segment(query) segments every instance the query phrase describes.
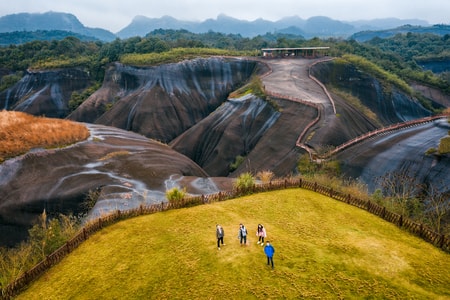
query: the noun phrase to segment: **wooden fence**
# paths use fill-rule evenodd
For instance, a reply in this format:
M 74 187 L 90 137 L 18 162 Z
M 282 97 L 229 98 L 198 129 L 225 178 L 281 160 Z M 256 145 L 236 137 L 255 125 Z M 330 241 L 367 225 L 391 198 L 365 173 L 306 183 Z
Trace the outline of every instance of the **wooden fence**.
M 172 209 L 183 208 L 222 201 L 253 193 L 271 191 L 292 188 L 300 188 L 307 189 L 360 208 L 380 217 L 385 220 L 394 224 L 432 244 L 446 252 L 450 252 L 450 238 L 442 234 L 438 234 L 425 225 L 413 221 L 403 216 L 389 211 L 384 207 L 370 201 L 359 199 L 314 182 L 309 181 L 301 179 L 286 179 L 276 180 L 266 184 L 262 184 L 254 185 L 251 190 L 241 190 L 223 191 L 213 194 L 197 196 L 186 198 L 178 202 L 164 202 L 147 206 L 141 206 L 134 209 L 122 211 L 118 210 L 113 213 L 102 217 L 85 225 L 74 237 L 35 266 L 23 274 L 1 291 L 0 299 L 10 299 L 34 280 L 41 276 L 47 270 L 59 262 L 93 234 L 105 227 L 122 220 L 138 216 L 156 213 Z
M 354 138 L 338 146 L 329 152 L 320 157 L 323 159 L 328 159 L 332 156 L 341 151 L 349 147 L 362 141 L 373 137 L 379 135 L 402 129 L 408 128 L 416 126 L 435 121 L 435 120 L 443 118 L 449 118 L 450 116 L 449 114 L 441 114 L 422 118 L 408 121 L 395 124 L 368 132 L 360 136 Z

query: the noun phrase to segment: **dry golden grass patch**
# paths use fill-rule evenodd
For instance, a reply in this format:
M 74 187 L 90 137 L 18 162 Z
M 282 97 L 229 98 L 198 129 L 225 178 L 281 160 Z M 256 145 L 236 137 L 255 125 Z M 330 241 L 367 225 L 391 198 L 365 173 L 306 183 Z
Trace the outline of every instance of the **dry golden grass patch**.
M 0 163 L 9 158 L 23 154 L 34 148 L 51 148 L 60 147 L 84 140 L 89 137 L 89 131 L 85 125 L 67 120 L 40 117 L 36 117 L 22 112 L 8 111 L 4 110 L 0 112 Z
M 125 150 L 121 150 L 123 151 L 117 151 L 109 153 L 98 160 L 102 161 L 117 157 L 124 156 L 126 156 L 130 154 L 130 152 Z

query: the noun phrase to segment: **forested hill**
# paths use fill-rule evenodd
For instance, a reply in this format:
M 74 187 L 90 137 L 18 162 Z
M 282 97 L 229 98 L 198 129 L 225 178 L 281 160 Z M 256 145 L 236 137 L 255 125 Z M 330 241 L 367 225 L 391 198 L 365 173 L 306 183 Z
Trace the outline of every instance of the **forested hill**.
M 58 30 L 72 32 L 85 36 L 90 36 L 97 39 L 105 41 L 112 41 L 117 37 L 107 30 L 99 28 L 90 28 L 83 25 L 74 14 L 54 12 L 47 12 L 45 13 L 21 13 L 8 15 L 0 17 L 0 32 L 3 33 L 21 31 L 27 31 L 31 32 L 42 31 L 49 31 Z M 15 42 L 11 42 L 7 44 L 18 44 Z
M 381 30 L 377 30 L 361 31 L 351 35 L 349 39 L 353 39 L 357 41 L 362 42 L 368 41 L 375 38 L 387 38 L 395 36 L 397 34 L 405 34 L 409 33 L 424 34 L 430 34 L 442 36 L 449 35 L 450 33 L 450 25 L 441 24 L 428 27 L 418 26 L 406 25 L 391 29 Z
M 83 35 L 69 31 L 57 30 L 38 30 L 36 31 L 20 31 L 8 32 L 0 33 L 0 46 L 18 45 L 23 44 L 30 42 L 37 41 L 45 41 L 62 40 L 68 37 L 74 37 L 82 41 L 99 41 L 97 37 Z
M 378 38 L 362 43 L 351 40 L 314 38 L 309 40 L 295 35 L 270 33 L 252 38 L 245 38 L 239 35 L 226 34 L 213 32 L 197 34 L 184 30 L 164 30 L 160 29 L 151 32 L 144 37 L 135 37 L 123 40 L 117 39 L 111 42 L 89 41 L 83 41 L 78 38 L 70 36 L 61 40 L 45 41 L 36 40 L 24 44 L 0 47 L 0 67 L 2 71 L 0 86 L 0 92 L 7 89 L 16 83 L 27 69 L 45 69 L 75 67 L 85 67 L 94 81 L 102 82 L 105 66 L 111 62 L 120 61 L 125 57 L 131 55 L 145 55 L 156 54 L 170 58 L 173 54 L 168 53 L 173 49 L 182 48 L 199 49 L 214 48 L 223 50 L 232 55 L 257 55 L 260 48 L 269 47 L 297 47 L 326 46 L 330 47 L 330 56 L 338 57 L 345 54 L 351 53 L 365 58 L 375 64 L 407 81 L 415 81 L 439 88 L 446 94 L 450 93 L 448 62 L 450 58 L 449 50 L 450 46 L 450 34 L 442 35 L 413 33 L 399 34 L 387 39 Z M 427 70 L 439 70 L 435 73 Z

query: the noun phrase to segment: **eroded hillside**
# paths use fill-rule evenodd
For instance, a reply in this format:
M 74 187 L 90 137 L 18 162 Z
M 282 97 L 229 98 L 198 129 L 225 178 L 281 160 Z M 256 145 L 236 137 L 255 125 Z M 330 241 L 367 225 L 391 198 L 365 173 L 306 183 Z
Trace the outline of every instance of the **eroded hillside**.
M 0 109 L 20 111 L 38 116 L 44 115 L 48 117 L 60 118 L 64 118 L 70 113 L 69 105 L 69 101 L 73 92 L 82 91 L 91 85 L 92 81 L 87 71 L 76 68 L 71 68 L 67 69 L 38 71 L 28 71 L 20 81 L 10 89 L 0 92 Z
M 321 62 L 312 69 L 315 75 L 326 84 L 338 82 L 338 88 L 352 94 L 359 99 L 364 109 L 349 100 L 342 93 L 332 93 L 333 103 L 328 98 L 324 90 L 308 76 L 311 64 L 318 61 L 308 59 L 258 60 L 212 57 L 153 67 L 132 67 L 116 63 L 109 66 L 102 86 L 68 117 L 91 125 L 91 140 L 59 151 L 40 149 L 0 164 L 1 185 L 0 208 L 2 226 L 13 236 L 23 237 L 34 218 L 45 209 L 50 216 L 61 212 L 78 211 L 90 190 L 102 190 L 99 200 L 91 212 L 92 216 L 118 209 L 124 209 L 165 200 L 164 192 L 173 186 L 186 187 L 188 192 L 194 194 L 212 193 L 232 187 L 232 179 L 242 173 L 270 170 L 279 177 L 296 174 L 298 158 L 305 153 L 298 145 L 300 135 L 306 131 L 302 141 L 316 151 L 340 144 L 369 131 L 394 123 L 431 114 L 413 98 L 393 88 L 391 93 L 385 93 L 379 80 L 352 67 L 342 68 L 332 62 Z M 384 147 L 365 146 L 377 152 L 361 155 L 361 151 L 346 151 L 344 172 L 371 182 L 375 175 L 361 176 L 367 167 L 378 163 L 367 159 L 373 156 L 383 157 L 390 169 L 379 168 L 377 172 L 402 168 L 404 164 L 391 163 L 384 153 L 394 145 L 389 143 Z M 279 95 L 262 99 L 250 94 L 234 99 L 228 98 L 230 93 L 247 82 L 252 75 L 264 73 L 263 83 L 267 92 L 274 92 Z M 54 108 L 55 93 L 44 93 L 37 88 L 28 90 L 26 101 L 37 116 Z M 409 151 L 407 147 L 415 147 L 421 138 L 414 140 L 401 139 L 405 147 L 392 156 L 393 162 L 404 160 L 423 161 L 423 151 Z M 440 170 L 449 169 L 449 160 L 442 159 L 420 165 L 424 175 L 438 164 Z M 32 85 L 30 76 L 0 95 L 6 95 Z M 433 123 L 431 128 L 440 127 L 442 131 L 429 131 L 429 139 L 438 142 L 440 133 L 447 128 L 440 123 Z M 443 178 L 447 184 L 450 179 L 434 171 L 431 181 Z M 50 81 L 43 80 L 39 86 L 51 87 Z M 239 165 L 234 164 L 239 155 L 244 161 Z
M 103 86 L 68 117 L 73 120 L 106 125 L 136 132 L 157 140 L 167 143 L 206 117 L 225 101 L 229 93 L 245 83 L 257 70 L 257 63 L 251 60 L 237 59 L 209 58 L 211 59 L 198 59 L 153 67 L 138 67 L 125 66 L 117 63 L 110 66 L 106 73 Z

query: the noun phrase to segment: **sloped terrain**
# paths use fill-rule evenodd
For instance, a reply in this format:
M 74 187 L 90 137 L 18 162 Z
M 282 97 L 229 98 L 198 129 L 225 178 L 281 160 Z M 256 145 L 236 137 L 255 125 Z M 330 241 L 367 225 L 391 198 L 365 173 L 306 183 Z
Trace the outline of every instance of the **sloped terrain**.
M 447 120 L 443 119 L 429 123 L 402 130 L 386 135 L 378 136 L 358 144 L 338 154 L 336 158 L 342 163 L 342 171 L 349 176 L 353 178 L 359 178 L 368 185 L 370 192 L 374 192 L 379 186 L 379 178 L 391 174 L 400 172 L 412 177 L 419 183 L 431 186 L 437 190 L 448 193 L 450 192 L 450 156 L 446 155 L 438 155 L 426 154 L 427 150 L 438 147 L 439 139 L 447 135 L 450 129 L 450 125 Z
M 69 119 L 84 122 L 101 124 L 133 131 L 154 139 L 167 143 L 186 130 L 206 117 L 225 101 L 229 93 L 247 81 L 257 69 L 257 62 L 239 59 L 210 58 L 212 59 L 198 59 L 177 63 L 145 68 L 138 68 L 117 64 L 111 65 L 105 76 L 105 80 L 102 87 L 69 116 Z
M 415 99 L 399 90 L 398 88 L 390 84 L 384 83 L 380 80 L 360 70 L 355 66 L 347 64 L 341 64 L 330 61 L 313 66 L 312 73 L 325 85 L 332 85 L 351 94 L 359 99 L 365 107 L 366 107 L 376 115 L 382 126 L 393 124 L 423 117 L 428 116 L 432 113 L 426 109 Z
M 13 87 L 4 91 L 0 92 L 0 109 L 20 111 L 39 116 L 44 115 L 48 117 L 61 118 L 65 118 L 69 113 L 69 102 L 72 92 L 84 90 L 92 84 L 88 72 L 80 69 L 72 68 L 70 69 L 39 71 L 28 71 L 22 79 Z
M 177 299 L 448 299 L 450 295 L 450 261 L 447 253 L 391 224 L 365 211 L 316 193 L 301 189 L 287 189 L 248 196 L 226 201 L 132 218 L 109 226 L 96 233 L 27 288 L 17 299 Z M 262 247 L 258 244 L 254 231 L 261 222 L 267 230 L 267 238 L 275 248 L 273 271 L 269 266 Z M 239 222 L 243 222 L 249 231 L 248 246 L 241 246 L 236 238 Z M 218 251 L 214 233 L 216 223 L 222 224 L 225 233 L 224 244 Z
M 100 188 L 102 192 L 98 201 L 90 214 L 93 218 L 113 210 L 137 207 L 142 204 L 159 203 L 165 199 L 164 191 L 184 176 L 184 185 L 190 193 L 204 193 L 204 187 L 208 182 L 197 182 L 196 178 L 204 178 L 208 175 L 197 165 L 187 158 L 171 149 L 166 145 L 150 140 L 138 134 L 100 125 L 89 125 L 92 137 L 87 141 L 78 143 L 70 147 L 57 150 L 37 149 L 23 156 L 8 160 L 0 165 L 0 224 L 1 234 L 0 243 L 4 245 L 12 245 L 27 236 L 27 230 L 35 218 L 45 210 L 50 216 L 71 212 L 75 214 L 85 211 L 83 203 L 89 191 L 94 191 Z M 216 192 L 221 189 L 230 187 L 220 185 L 222 181 L 218 181 L 218 186 L 212 183 L 208 186 L 209 192 Z
M 22 157 L 6 161 L 0 165 L 0 223 L 8 234 L 2 235 L 2 243 L 12 243 L 24 237 L 33 219 L 45 209 L 50 216 L 62 212 L 79 212 L 81 204 L 90 190 L 102 189 L 101 197 L 91 212 L 91 217 L 120 208 L 135 207 L 141 204 L 165 201 L 164 191 L 174 186 L 186 187 L 188 192 L 194 194 L 212 193 L 232 188 L 232 179 L 243 173 L 270 170 L 280 177 L 295 174 L 299 155 L 306 153 L 296 145 L 300 134 L 319 116 L 320 120 L 307 130 L 303 142 L 318 151 L 329 146 L 336 146 L 367 132 L 390 124 L 430 115 L 416 100 L 395 89 L 386 94 L 378 80 L 352 67 L 344 68 L 331 62 L 321 62 L 312 68 L 313 74 L 326 84 L 331 83 L 359 98 L 377 117 L 372 118 L 338 95 L 333 95 L 333 105 L 321 87 L 308 76 L 311 64 L 317 61 L 308 59 L 256 60 L 212 57 L 153 67 L 133 67 L 113 63 L 107 71 L 102 87 L 70 115 L 69 119 L 88 123 L 92 133 L 90 141 L 62 150 L 36 150 Z M 401 142 L 404 148 L 396 148 L 396 154 L 389 153 L 398 142 L 390 142 L 378 147 L 375 138 L 372 144 L 365 144 L 370 153 L 361 148 L 348 149 L 341 158 L 344 163 L 343 170 L 350 176 L 372 183 L 375 176 L 404 167 L 406 161 L 416 162 L 422 178 L 431 182 L 443 178 L 444 186 L 450 182 L 448 175 L 441 175 L 450 164 L 446 157 L 436 158 L 424 157 L 424 147 L 435 147 L 447 127 L 444 123 L 432 123 L 441 130 L 427 130 L 428 142 L 416 148 L 423 138 L 407 139 L 415 132 L 409 132 Z M 271 96 L 267 102 L 251 94 L 235 99 L 227 99 L 230 93 L 247 82 L 252 75 L 260 74 L 271 69 L 262 79 L 265 89 L 270 92 L 291 97 L 287 99 Z M 37 109 L 33 114 L 39 115 L 54 108 L 54 98 L 37 88 L 25 93 L 28 105 Z M 1 94 L 3 96 L 32 85 L 31 76 L 14 87 Z M 244 162 L 231 168 L 238 156 L 243 156 Z M 80 87 L 87 82 L 82 80 L 67 87 Z M 376 156 L 383 158 L 385 163 L 371 159 Z M 47 86 L 49 81 L 42 80 L 40 87 Z M 375 169 L 377 174 L 368 172 Z

